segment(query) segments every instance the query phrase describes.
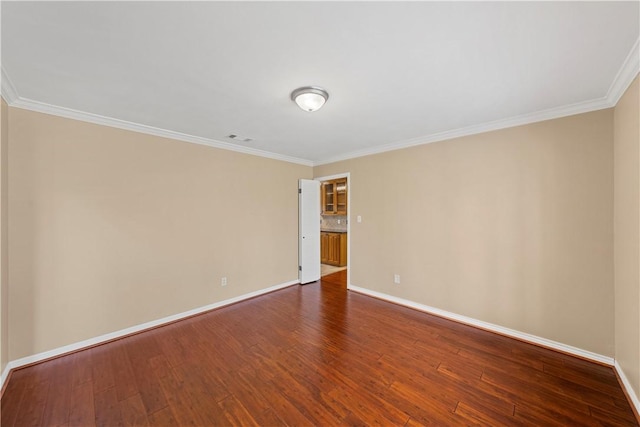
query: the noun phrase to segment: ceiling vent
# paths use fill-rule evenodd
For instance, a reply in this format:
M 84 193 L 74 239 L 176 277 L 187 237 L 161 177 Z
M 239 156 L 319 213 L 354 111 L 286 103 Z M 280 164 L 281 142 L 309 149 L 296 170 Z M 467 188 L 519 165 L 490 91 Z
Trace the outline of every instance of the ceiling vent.
M 245 142 L 249 142 L 253 140 L 252 138 L 243 137 L 235 134 L 228 134 L 227 137 L 236 141 Z

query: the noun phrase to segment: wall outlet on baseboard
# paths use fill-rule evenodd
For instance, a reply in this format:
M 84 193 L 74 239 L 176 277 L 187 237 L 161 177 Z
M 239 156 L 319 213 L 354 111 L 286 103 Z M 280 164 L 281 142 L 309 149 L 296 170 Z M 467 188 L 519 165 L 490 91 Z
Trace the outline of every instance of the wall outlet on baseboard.
M 400 275 L 398 274 L 394 274 L 394 283 L 396 284 L 400 284 Z
M 227 277 L 222 277 L 221 280 L 221 286 L 226 286 L 227 284 Z

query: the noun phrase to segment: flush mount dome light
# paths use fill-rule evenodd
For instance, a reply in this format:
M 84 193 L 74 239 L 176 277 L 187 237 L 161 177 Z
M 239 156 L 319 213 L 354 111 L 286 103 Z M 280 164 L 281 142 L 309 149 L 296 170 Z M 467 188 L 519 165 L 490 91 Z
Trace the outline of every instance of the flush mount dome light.
M 317 111 L 319 109 L 325 104 L 329 96 L 325 89 L 313 86 L 299 88 L 293 91 L 290 98 L 302 109 L 309 112 Z

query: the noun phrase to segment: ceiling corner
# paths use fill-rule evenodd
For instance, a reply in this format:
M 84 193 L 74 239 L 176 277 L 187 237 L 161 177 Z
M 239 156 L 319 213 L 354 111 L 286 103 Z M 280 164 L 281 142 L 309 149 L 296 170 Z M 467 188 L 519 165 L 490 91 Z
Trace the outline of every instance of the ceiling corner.
M 638 38 L 634 44 L 612 83 L 607 94 L 607 100 L 611 107 L 615 106 L 624 93 L 640 71 L 640 38 Z
M 10 79 L 4 67 L 1 67 L 1 93 L 6 102 L 10 105 L 19 99 L 18 93 Z

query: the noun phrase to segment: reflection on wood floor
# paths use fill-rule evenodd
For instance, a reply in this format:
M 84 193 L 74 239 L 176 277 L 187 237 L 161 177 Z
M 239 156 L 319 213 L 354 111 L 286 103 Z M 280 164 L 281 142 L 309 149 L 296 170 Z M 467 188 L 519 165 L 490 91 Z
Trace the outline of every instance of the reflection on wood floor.
M 307 285 L 297 285 L 178 322 L 14 372 L 2 399 L 2 427 L 30 425 L 217 425 L 426 425 L 638 425 L 612 369 L 389 303 L 346 290 L 346 270 Z

